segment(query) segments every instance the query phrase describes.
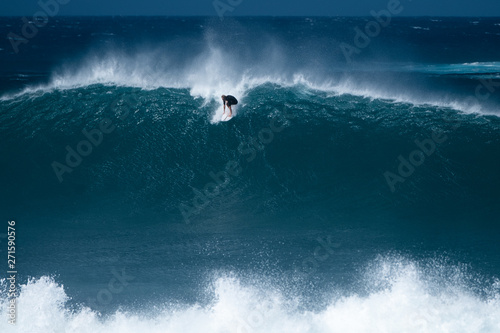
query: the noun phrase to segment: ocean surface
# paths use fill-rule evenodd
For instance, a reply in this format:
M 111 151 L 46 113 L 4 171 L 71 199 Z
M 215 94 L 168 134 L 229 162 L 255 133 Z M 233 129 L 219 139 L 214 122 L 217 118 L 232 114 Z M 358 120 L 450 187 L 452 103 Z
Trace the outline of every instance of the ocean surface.
M 380 23 L 373 18 L 277 18 L 53 17 L 28 38 L 22 36 L 23 20 L 18 17 L 0 17 L 0 232 L 0 332 L 9 332 L 419 332 L 500 332 L 500 18 L 391 18 Z M 16 221 L 17 325 L 8 324 L 7 221 Z M 233 120 L 222 122 L 222 93 L 237 97 Z

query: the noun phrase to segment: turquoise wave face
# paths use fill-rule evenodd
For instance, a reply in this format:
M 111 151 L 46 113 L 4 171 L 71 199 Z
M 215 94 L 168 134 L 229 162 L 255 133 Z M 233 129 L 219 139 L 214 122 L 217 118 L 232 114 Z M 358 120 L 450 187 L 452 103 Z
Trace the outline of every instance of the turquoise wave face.
M 248 90 L 234 110 L 236 116 L 228 123 L 214 121 L 214 116 L 221 108 L 219 100 L 193 98 L 187 89 L 157 89 L 148 91 L 132 88 L 96 85 L 68 90 L 57 90 L 37 96 L 28 94 L 1 103 L 2 155 L 11 163 L 3 165 L 4 194 L 7 199 L 2 205 L 22 208 L 18 199 L 21 195 L 38 209 L 56 207 L 62 214 L 69 201 L 76 202 L 66 213 L 73 214 L 75 208 L 84 214 L 88 207 L 77 202 L 88 202 L 95 211 L 106 197 L 108 214 L 146 212 L 167 215 L 173 221 L 196 222 L 217 211 L 239 211 L 251 215 L 254 209 L 265 212 L 264 216 L 301 209 L 325 209 L 334 214 L 346 213 L 362 207 L 366 214 L 377 212 L 384 206 L 394 211 L 418 211 L 432 207 L 440 214 L 469 215 L 472 206 L 477 213 L 489 216 L 485 221 L 490 221 L 498 210 L 490 205 L 499 198 L 497 168 L 500 149 L 499 122 L 496 117 L 463 114 L 453 109 L 366 98 L 347 94 L 337 95 L 299 85 L 289 87 L 266 84 Z

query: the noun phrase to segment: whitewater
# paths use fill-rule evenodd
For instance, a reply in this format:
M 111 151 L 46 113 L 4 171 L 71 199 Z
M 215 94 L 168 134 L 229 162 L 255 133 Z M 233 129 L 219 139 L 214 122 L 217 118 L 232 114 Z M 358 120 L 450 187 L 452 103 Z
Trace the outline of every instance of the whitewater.
M 452 268 L 439 265 L 430 272 L 410 261 L 392 257 L 377 259 L 370 268 L 366 270 L 363 283 L 367 285 L 366 293 L 359 295 L 344 295 L 332 289 L 330 299 L 320 310 L 304 310 L 300 295 L 285 295 L 269 282 L 261 285 L 246 285 L 236 276 L 228 275 L 215 278 L 206 291 L 211 300 L 206 304 L 197 304 L 190 306 L 169 303 L 167 299 L 162 306 L 145 305 L 139 312 L 129 312 L 125 308 L 106 316 L 85 307 L 67 307 L 68 297 L 63 287 L 48 277 L 28 281 L 22 288 L 19 299 L 19 312 L 30 317 L 30 321 L 23 321 L 13 330 L 3 322 L 3 331 L 16 332 L 68 332 L 134 332 L 141 329 L 150 332 L 197 332 L 201 330 L 209 332 L 369 332 L 377 331 L 392 332 L 431 332 L 442 331 L 465 332 L 492 332 L 500 329 L 500 324 L 497 319 L 500 311 L 499 302 L 499 281 L 495 281 L 488 290 L 483 290 L 484 296 L 479 297 L 467 286 L 465 268 Z

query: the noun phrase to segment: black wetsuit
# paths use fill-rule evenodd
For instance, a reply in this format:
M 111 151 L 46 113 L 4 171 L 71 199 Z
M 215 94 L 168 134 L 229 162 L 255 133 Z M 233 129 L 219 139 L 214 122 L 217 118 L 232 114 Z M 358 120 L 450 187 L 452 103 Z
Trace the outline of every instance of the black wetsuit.
M 227 95 L 225 101 L 224 100 L 226 106 L 236 105 L 238 103 L 237 99 L 233 96 L 231 95 Z

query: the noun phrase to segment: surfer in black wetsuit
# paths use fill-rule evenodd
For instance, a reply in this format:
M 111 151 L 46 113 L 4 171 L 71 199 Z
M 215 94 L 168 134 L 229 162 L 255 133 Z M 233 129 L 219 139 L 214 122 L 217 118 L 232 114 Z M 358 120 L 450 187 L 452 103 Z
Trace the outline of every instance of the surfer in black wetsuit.
M 223 115 L 224 113 L 225 115 L 225 110 L 226 104 L 228 107 L 230 112 L 229 117 L 233 116 L 232 115 L 232 112 L 231 105 L 235 105 L 239 102 L 237 100 L 234 96 L 228 95 L 222 95 L 221 97 L 223 101 L 224 109 Z

